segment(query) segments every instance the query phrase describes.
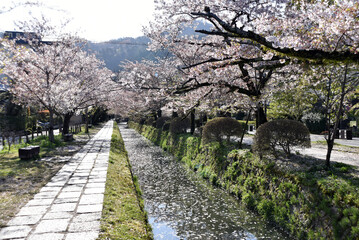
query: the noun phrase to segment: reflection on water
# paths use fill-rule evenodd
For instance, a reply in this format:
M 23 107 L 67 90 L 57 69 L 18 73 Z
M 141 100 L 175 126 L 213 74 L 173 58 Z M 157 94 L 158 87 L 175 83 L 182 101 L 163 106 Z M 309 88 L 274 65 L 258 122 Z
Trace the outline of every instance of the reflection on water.
M 236 200 L 220 189 L 213 188 L 203 181 L 199 179 L 196 175 L 188 171 L 178 162 L 171 157 L 165 154 L 159 147 L 155 146 L 133 130 L 128 128 L 124 125 L 120 125 L 120 128 L 134 173 L 138 177 L 145 202 L 145 207 L 148 212 L 149 221 L 153 229 L 155 239 L 223 239 L 227 240 L 236 239 L 285 239 L 285 237 L 275 230 L 266 226 L 258 217 L 242 208 Z

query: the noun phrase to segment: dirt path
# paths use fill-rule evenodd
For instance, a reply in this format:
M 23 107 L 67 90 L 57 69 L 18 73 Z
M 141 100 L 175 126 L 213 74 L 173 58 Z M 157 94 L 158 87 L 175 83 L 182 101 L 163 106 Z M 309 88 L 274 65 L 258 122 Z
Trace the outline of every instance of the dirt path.
M 340 145 L 335 145 L 333 150 L 331 154 L 331 162 L 340 162 L 351 165 L 359 167 L 359 147 L 354 147 L 359 144 L 359 139 L 356 138 L 352 140 L 336 140 Z M 296 149 L 301 155 L 313 157 L 318 159 L 325 160 L 326 158 L 327 148 L 325 144 L 317 143 L 312 143 L 312 147 L 308 149 Z M 253 137 L 246 137 L 243 139 L 243 143 L 250 145 L 253 143 Z M 315 135 L 314 138 L 312 135 L 312 141 L 325 140 L 320 138 Z
M 331 155 L 331 161 L 334 162 L 340 162 L 351 165 L 359 167 L 359 148 L 349 147 L 338 147 L 336 146 L 332 152 Z M 325 145 L 315 145 L 311 148 L 298 151 L 303 155 L 305 155 L 313 157 L 319 159 L 325 160 L 326 158 L 327 149 Z

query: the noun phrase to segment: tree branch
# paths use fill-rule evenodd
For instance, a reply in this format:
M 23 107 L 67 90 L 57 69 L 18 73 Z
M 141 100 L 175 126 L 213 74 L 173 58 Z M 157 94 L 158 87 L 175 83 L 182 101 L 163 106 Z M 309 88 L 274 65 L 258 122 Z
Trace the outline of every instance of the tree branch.
M 211 12 L 201 13 L 203 12 L 191 12 L 192 15 L 214 20 L 227 32 L 218 31 L 196 30 L 197 32 L 209 35 L 216 35 L 225 37 L 239 38 L 243 38 L 252 40 L 260 44 L 265 47 L 275 51 L 279 53 L 284 54 L 291 57 L 302 58 L 313 60 L 321 60 L 344 61 L 353 61 L 357 62 L 359 59 L 359 54 L 352 53 L 348 50 L 343 52 L 337 51 L 328 52 L 318 49 L 295 50 L 294 48 L 282 47 L 275 46 L 273 42 L 269 41 L 264 37 L 252 31 L 246 31 L 241 28 L 231 25 L 225 22 L 221 19 L 215 14 Z

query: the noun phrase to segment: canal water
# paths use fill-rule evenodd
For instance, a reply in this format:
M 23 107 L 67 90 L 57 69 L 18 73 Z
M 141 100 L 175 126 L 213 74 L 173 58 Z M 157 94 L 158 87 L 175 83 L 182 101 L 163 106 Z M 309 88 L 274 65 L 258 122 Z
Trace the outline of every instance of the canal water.
M 257 216 L 247 210 L 239 204 L 237 200 L 222 190 L 213 187 L 199 178 L 196 174 L 191 171 L 186 169 L 182 164 L 167 154 L 160 148 L 154 145 L 134 130 L 129 128 L 125 125 L 119 125 L 134 173 L 138 178 L 145 202 L 145 208 L 148 213 L 149 221 L 153 229 L 154 238 L 163 240 L 182 239 L 207 239 L 205 240 L 218 239 L 228 240 L 235 239 L 288 239 L 275 229 L 267 226 L 267 224 Z

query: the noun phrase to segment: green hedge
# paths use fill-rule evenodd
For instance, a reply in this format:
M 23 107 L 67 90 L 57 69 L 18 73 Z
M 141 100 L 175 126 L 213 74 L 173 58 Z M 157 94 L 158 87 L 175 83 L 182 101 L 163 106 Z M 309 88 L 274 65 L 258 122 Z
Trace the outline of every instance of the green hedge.
M 204 178 L 214 184 L 222 187 L 238 197 L 242 203 L 259 214 L 266 219 L 289 232 L 294 238 L 301 239 L 359 239 L 359 179 L 352 176 L 350 166 L 339 163 L 334 165 L 330 171 L 325 170 L 323 166 L 314 166 L 305 171 L 301 170 L 293 171 L 285 170 L 275 163 L 265 159 L 261 160 L 247 150 L 234 150 L 230 152 L 218 143 L 213 143 L 207 146 L 201 146 L 201 139 L 187 134 L 172 136 L 168 133 L 148 126 L 144 126 L 131 122 L 130 126 L 161 147 L 174 155 Z

